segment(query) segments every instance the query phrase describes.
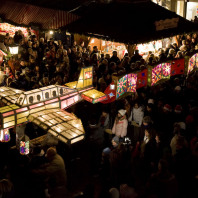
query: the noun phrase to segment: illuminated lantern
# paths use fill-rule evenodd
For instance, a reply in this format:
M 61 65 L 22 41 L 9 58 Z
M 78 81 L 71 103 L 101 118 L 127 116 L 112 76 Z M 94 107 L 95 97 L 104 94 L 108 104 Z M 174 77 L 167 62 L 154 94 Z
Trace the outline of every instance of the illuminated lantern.
M 21 140 L 20 143 L 20 154 L 23 155 L 28 155 L 29 153 L 29 137 L 28 139 L 25 135 Z
M 101 103 L 105 104 L 113 102 L 116 100 L 116 86 L 113 81 L 106 89 L 104 92 L 106 94 L 107 98 L 107 99 L 101 102 Z
M 181 59 L 177 59 L 173 61 L 172 60 L 171 67 L 171 76 L 177 75 L 181 75 L 184 74 L 185 70 L 185 59 L 183 58 Z
M 169 62 L 165 63 L 162 63 L 162 79 L 170 79 L 171 69 L 171 63 Z
M 156 66 L 152 69 L 152 75 L 151 86 L 155 85 L 158 81 L 162 79 L 162 64 L 160 64 Z
M 188 67 L 188 73 L 187 71 L 188 74 L 195 69 L 197 69 L 198 68 L 197 64 L 198 66 L 198 54 L 194 54 L 189 60 Z
M 2 129 L 0 135 L 0 142 L 9 142 L 10 140 L 10 136 L 9 129 Z
M 16 46 L 12 46 L 10 47 L 9 48 L 10 52 L 13 56 L 14 55 L 18 54 L 18 48 L 20 47 Z
M 94 103 L 92 104 L 106 100 L 107 98 L 106 94 L 103 93 L 94 89 L 89 90 L 84 92 L 83 93 L 81 96 L 81 97 L 89 102 Z
M 136 92 L 137 77 L 137 74 L 128 74 L 128 81 L 127 92 Z
M 136 88 L 138 89 L 144 87 L 146 87 L 149 80 L 150 83 L 150 78 L 148 76 L 148 69 L 145 69 L 137 73 L 137 81 Z

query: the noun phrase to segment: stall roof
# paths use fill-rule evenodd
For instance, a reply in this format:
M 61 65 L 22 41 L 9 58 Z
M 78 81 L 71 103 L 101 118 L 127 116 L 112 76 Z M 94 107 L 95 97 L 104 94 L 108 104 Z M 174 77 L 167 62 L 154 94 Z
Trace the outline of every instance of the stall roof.
M 78 16 L 72 13 L 70 13 L 62 9 L 56 9 L 57 7 L 50 8 L 49 6 L 44 7 L 40 7 L 38 2 L 39 2 L 43 2 L 43 0 L 39 1 L 34 1 L 35 2 L 37 2 L 34 6 L 29 3 L 34 2 L 32 1 L 24 1 L 16 0 L 14 1 L 0 0 L 0 17 L 3 22 L 8 22 L 14 25 L 25 26 L 32 26 L 35 28 L 46 30 L 51 29 L 58 29 L 61 27 L 65 26 L 79 18 Z M 46 5 L 48 5 L 46 1 Z M 50 1 L 47 2 L 50 3 Z
M 83 17 L 65 27 L 69 32 L 83 34 L 89 36 L 112 41 L 135 44 L 142 43 L 169 37 L 179 34 L 187 33 L 198 30 L 198 25 L 185 19 L 186 18 L 181 17 L 174 12 L 168 10 L 150 1 L 146 1 L 134 2 L 121 1 L 117 2 L 112 2 L 108 4 L 103 4 L 95 2 L 90 4 L 87 6 L 83 6 L 76 10 L 75 13 Z

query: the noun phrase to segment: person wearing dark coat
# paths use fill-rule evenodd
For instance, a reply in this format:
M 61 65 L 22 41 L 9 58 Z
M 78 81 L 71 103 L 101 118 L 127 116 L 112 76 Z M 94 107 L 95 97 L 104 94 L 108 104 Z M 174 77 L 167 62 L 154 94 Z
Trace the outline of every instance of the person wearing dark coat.
M 134 56 L 131 57 L 130 64 L 133 63 L 137 62 L 135 61 L 139 61 L 143 58 L 142 57 L 139 53 L 139 50 L 135 50 L 135 52 Z
M 168 164 L 166 160 L 162 160 L 162 158 L 159 162 L 158 167 L 158 172 L 153 174 L 152 175 L 148 183 L 147 184 L 147 195 L 148 197 L 165 198 L 173 198 L 177 197 L 178 191 L 178 184 L 174 174 L 171 174 L 168 168 Z
M 110 62 L 115 62 L 117 66 L 118 65 L 120 64 L 120 60 L 117 55 L 117 51 L 113 51 L 113 55 L 110 59 L 109 62 L 112 63 Z

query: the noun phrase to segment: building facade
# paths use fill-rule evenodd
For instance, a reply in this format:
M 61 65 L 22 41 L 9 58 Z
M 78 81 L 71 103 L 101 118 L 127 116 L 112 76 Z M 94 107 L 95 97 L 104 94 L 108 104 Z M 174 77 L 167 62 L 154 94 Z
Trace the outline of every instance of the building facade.
M 191 21 L 192 20 L 194 20 L 194 17 L 197 16 L 198 16 L 198 0 L 151 0 L 154 2 L 170 10 L 175 12 L 179 15 Z

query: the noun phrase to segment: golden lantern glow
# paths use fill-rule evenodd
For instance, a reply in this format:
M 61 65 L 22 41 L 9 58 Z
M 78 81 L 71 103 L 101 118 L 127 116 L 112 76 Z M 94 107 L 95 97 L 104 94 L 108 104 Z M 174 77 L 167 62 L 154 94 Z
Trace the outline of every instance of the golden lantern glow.
M 86 87 L 92 86 L 93 80 L 93 68 L 91 65 L 90 67 L 82 68 L 81 69 L 80 75 L 78 81 L 76 81 L 65 84 L 67 86 L 70 88 L 82 89 Z
M 102 102 L 100 101 L 106 100 L 106 94 L 102 93 L 104 92 L 97 91 L 96 89 L 93 89 L 86 91 L 82 93 L 81 97 L 86 100 L 93 103 Z
M 57 108 L 58 109 L 48 109 L 35 113 L 29 115 L 28 119 L 56 137 L 57 138 L 65 143 L 73 143 L 83 139 L 84 137 L 84 129 L 81 120 L 72 114 L 65 111 Z M 77 140 L 74 139 L 78 138 L 77 139 Z

